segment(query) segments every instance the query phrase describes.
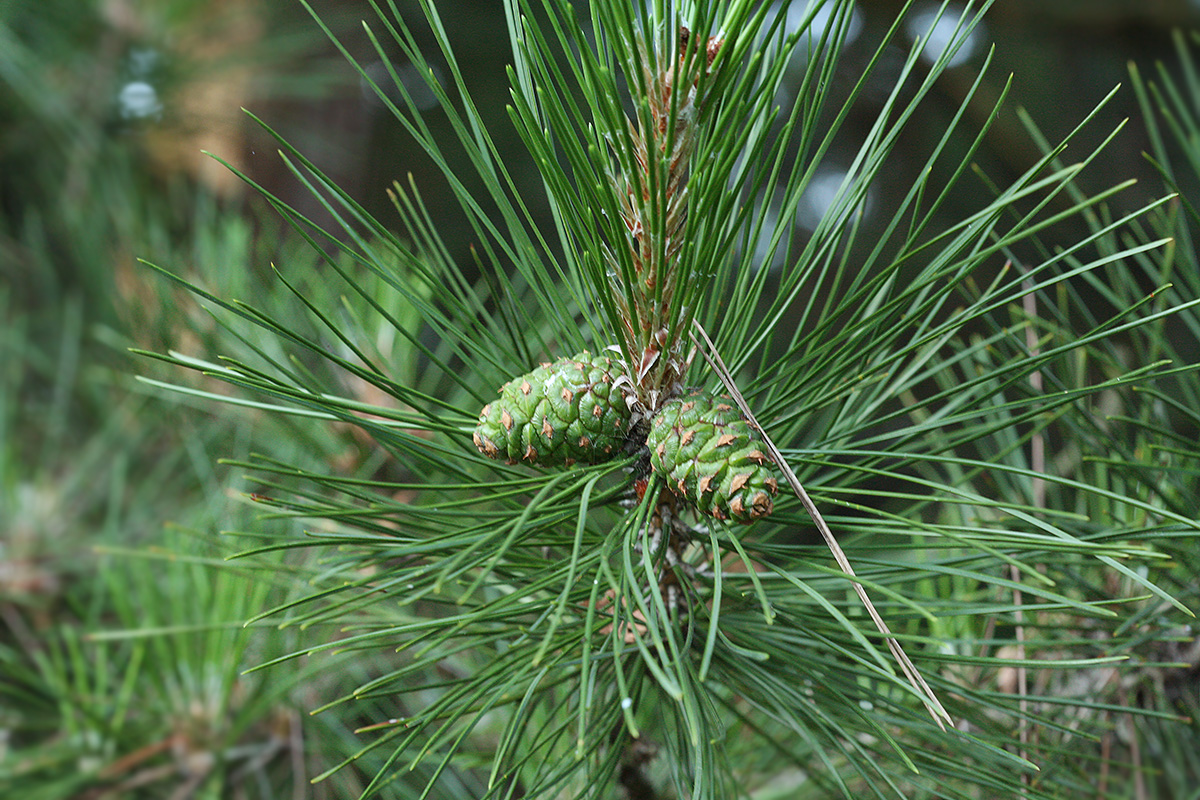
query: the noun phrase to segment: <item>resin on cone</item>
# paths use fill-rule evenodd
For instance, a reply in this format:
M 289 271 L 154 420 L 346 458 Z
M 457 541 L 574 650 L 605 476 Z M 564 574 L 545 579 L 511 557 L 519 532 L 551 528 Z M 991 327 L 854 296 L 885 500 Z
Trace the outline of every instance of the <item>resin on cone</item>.
M 757 432 L 741 414 L 730 398 L 693 390 L 690 394 L 667 401 L 653 419 L 647 440 L 652 468 L 661 475 L 674 493 L 695 505 L 698 510 L 719 519 L 747 523 L 770 514 L 778 487 L 770 459 Z
M 540 466 L 569 466 L 577 462 L 589 464 L 602 462 L 619 455 L 625 442 L 631 414 L 620 389 L 613 386 L 620 373 L 619 361 L 607 355 L 592 355 L 586 351 L 575 356 L 543 364 L 531 372 L 508 382 L 501 388 L 499 399 L 483 407 L 473 438 L 476 447 L 485 455 L 513 463 L 520 461 Z

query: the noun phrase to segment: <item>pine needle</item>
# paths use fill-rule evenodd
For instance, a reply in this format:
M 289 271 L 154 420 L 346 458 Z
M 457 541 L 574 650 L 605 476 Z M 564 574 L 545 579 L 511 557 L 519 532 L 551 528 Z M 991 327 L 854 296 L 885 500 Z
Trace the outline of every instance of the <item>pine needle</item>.
M 849 577 L 856 578 L 856 573 L 820 512 L 775 444 L 759 423 L 735 384 L 716 347 L 698 320 L 694 320 L 693 325 L 703 339 L 706 348 L 700 351 L 734 399 L 741 411 L 762 436 L 767 448 L 824 539 L 840 569 Z M 954 722 L 893 634 L 867 594 L 862 584 L 855 580 L 852 585 L 877 628 L 884 637 L 893 656 L 935 722 L 943 730 L 947 729 L 945 724 Z

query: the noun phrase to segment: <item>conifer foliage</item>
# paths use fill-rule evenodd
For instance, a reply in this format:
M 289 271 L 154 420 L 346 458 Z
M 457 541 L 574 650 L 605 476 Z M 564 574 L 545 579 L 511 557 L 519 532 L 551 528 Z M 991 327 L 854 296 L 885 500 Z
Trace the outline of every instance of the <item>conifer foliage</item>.
M 392 187 L 400 226 L 373 217 L 282 139 L 283 159 L 338 223 L 326 232 L 276 198 L 267 198 L 319 252 L 342 250 L 327 266 L 420 357 L 402 372 L 357 313 L 307 305 L 325 337 L 196 288 L 245 341 L 264 331 L 292 349 L 287 357 L 258 346 L 216 365 L 173 355 L 165 360 L 221 378 L 253 395 L 237 401 L 295 417 L 297 425 L 352 423 L 389 454 L 389 474 L 346 475 L 256 458 L 244 463 L 265 485 L 255 499 L 274 513 L 316 520 L 306 538 L 263 538 L 244 552 L 316 549 L 311 596 L 262 614 L 315 637 L 291 658 L 330 649 L 395 653 L 390 667 L 327 706 L 324 714 L 364 714 L 362 748 L 346 760 L 379 765 L 365 794 L 385 794 L 412 775 L 431 796 L 457 785 L 480 797 L 687 797 L 788 796 L 1055 796 L 1087 779 L 1086 768 L 1037 774 L 1036 762 L 1053 756 L 1014 738 L 1028 718 L 1023 701 L 977 679 L 1013 662 L 997 655 L 1002 637 L 1021 635 L 1025 667 L 1077 669 L 1111 662 L 1134 641 L 1111 607 L 1122 602 L 1179 603 L 1129 564 L 1156 556 L 1149 532 L 1192 530 L 1187 516 L 1130 496 L 1141 521 L 1118 527 L 1079 514 L 1068 498 L 1112 492 L 1033 469 L 1022 458 L 1031 437 L 1051 434 L 1097 392 L 1122 391 L 1165 365 L 1135 364 L 1081 380 L 1071 368 L 1086 349 L 1172 312 L 1138 302 L 1074 329 L 1070 313 L 998 319 L 1018 308 L 1054 307 L 1070 282 L 1162 245 L 1140 238 L 1113 252 L 1092 247 L 1158 202 L 1055 248 L 1037 238 L 1056 221 L 1089 214 L 1100 200 L 1069 191 L 1100 149 L 1065 167 L 1053 151 L 973 208 L 947 217 L 946 196 L 965 175 L 984 134 L 965 124 L 982 76 L 931 150 L 899 159 L 894 150 L 982 9 L 969 3 L 946 50 L 932 59 L 920 40 L 898 61 L 899 18 L 845 93 L 831 91 L 854 9 L 852 1 L 649 0 L 645 3 L 504 0 L 513 55 L 508 115 L 539 171 L 550 219 L 534 215 L 461 71 L 436 3 L 421 0 L 422 23 L 389 1 L 367 32 L 379 58 L 390 65 L 397 50 L 426 81 L 456 136 L 435 136 L 403 80 L 379 87 L 370 69 L 355 66 L 446 179 L 473 231 L 475 265 L 456 263 L 413 183 Z M 793 221 L 823 159 L 870 86 L 876 115 L 823 219 L 802 236 Z M 913 184 L 867 238 L 861 232 L 868 189 L 914 158 Z M 1106 649 L 1083 647 L 1062 618 L 1106 628 Z M 306 363 L 328 361 L 348 377 L 332 386 Z M 364 274 L 393 292 L 391 303 L 364 289 Z M 1107 595 L 1097 573 L 1121 576 L 1121 590 Z M 362 385 L 389 397 L 386 407 L 362 400 Z M 1062 491 L 1033 495 L 1034 481 L 1049 481 Z

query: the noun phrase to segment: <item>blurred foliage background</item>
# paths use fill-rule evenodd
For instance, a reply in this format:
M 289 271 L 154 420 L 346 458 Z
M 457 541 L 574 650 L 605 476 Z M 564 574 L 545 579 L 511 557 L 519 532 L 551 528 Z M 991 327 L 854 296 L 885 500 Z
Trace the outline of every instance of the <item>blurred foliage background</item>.
M 390 469 L 372 443 L 346 429 L 300 430 L 253 411 L 169 402 L 133 376 L 156 371 L 126 353 L 130 346 L 208 357 L 216 325 L 135 259 L 149 257 L 224 295 L 269 303 L 269 267 L 313 262 L 245 183 L 203 151 L 210 151 L 317 221 L 323 212 L 286 172 L 271 141 L 241 109 L 263 118 L 375 215 L 388 219 L 386 187 L 412 173 L 456 258 L 469 262 L 470 236 L 440 178 L 294 0 L 0 0 L 0 797 L 347 797 L 361 779 L 350 769 L 313 788 L 307 780 L 353 750 L 355 720 L 306 715 L 337 690 L 321 684 L 338 674 L 309 665 L 243 676 L 242 671 L 291 648 L 286 637 L 241 626 L 254 613 L 289 596 L 286 562 L 272 582 L 222 566 L 231 547 L 218 532 L 251 525 L 244 479 L 215 462 L 255 451 L 277 457 L 324 461 L 344 472 L 374 475 Z M 981 172 L 1003 185 L 1037 159 L 1015 111 L 1026 107 L 1050 141 L 1063 136 L 1118 83 L 1126 84 L 1092 130 L 1101 136 L 1125 117 L 1134 118 L 1106 154 L 1105 179 L 1137 178 L 1140 186 L 1120 202 L 1141 203 L 1164 192 L 1162 177 L 1143 154 L 1153 148 L 1129 81 L 1129 65 L 1180 75 L 1171 33 L 1200 25 L 1200 1 L 1176 0 L 1002 0 L 940 85 L 946 117 L 931 112 L 906 132 L 916 154 L 941 137 L 988 47 L 996 47 L 997 75 L 1015 74 L 1007 109 L 976 158 Z M 502 12 L 495 0 L 455 0 L 442 8 L 450 38 L 464 43 L 462 69 L 514 172 L 538 198 L 541 184 L 506 116 L 508 47 Z M 861 0 L 843 68 L 852 77 L 903 4 L 898 0 Z M 372 58 L 358 21 L 373 15 L 366 2 L 325 0 L 314 8 L 359 57 Z M 1186 726 L 1153 728 L 1161 759 L 1180 762 L 1180 780 L 1198 774 Z M 1190 632 L 1182 633 L 1174 659 L 1193 665 L 1170 673 L 1194 706 L 1200 657 Z M 871 197 L 867 210 L 889 207 L 915 178 L 900 170 Z M 828 204 L 819 180 L 795 224 L 798 238 Z M 869 101 L 847 125 L 846 160 L 874 119 Z M 977 114 L 987 115 L 1002 85 L 981 92 Z M 315 275 L 310 289 L 314 302 L 336 304 Z M 371 667 L 359 660 L 343 669 L 348 682 Z M 1178 176 L 1184 194 L 1196 190 L 1194 170 Z M 447 121 L 434 111 L 426 121 L 435 131 Z

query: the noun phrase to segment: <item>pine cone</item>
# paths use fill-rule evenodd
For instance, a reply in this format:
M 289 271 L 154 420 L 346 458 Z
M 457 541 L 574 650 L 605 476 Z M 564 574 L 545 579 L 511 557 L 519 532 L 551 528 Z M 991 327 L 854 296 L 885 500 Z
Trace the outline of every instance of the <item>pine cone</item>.
M 500 398 L 483 408 L 473 438 L 478 449 L 488 457 L 505 459 L 510 463 L 521 461 L 543 466 L 569 466 L 577 462 L 600 463 L 618 455 L 625 440 L 631 414 L 621 392 L 612 385 L 619 374 L 617 360 L 605 355 L 594 356 L 586 351 L 575 356 L 544 364 L 526 375 L 513 379 L 500 388 Z
M 694 390 L 687 395 L 667 401 L 653 419 L 647 440 L 652 466 L 678 495 L 695 504 L 700 511 L 720 519 L 748 523 L 771 513 L 778 484 L 770 465 L 774 461 L 762 450 L 760 436 L 739 411 L 730 398 Z

